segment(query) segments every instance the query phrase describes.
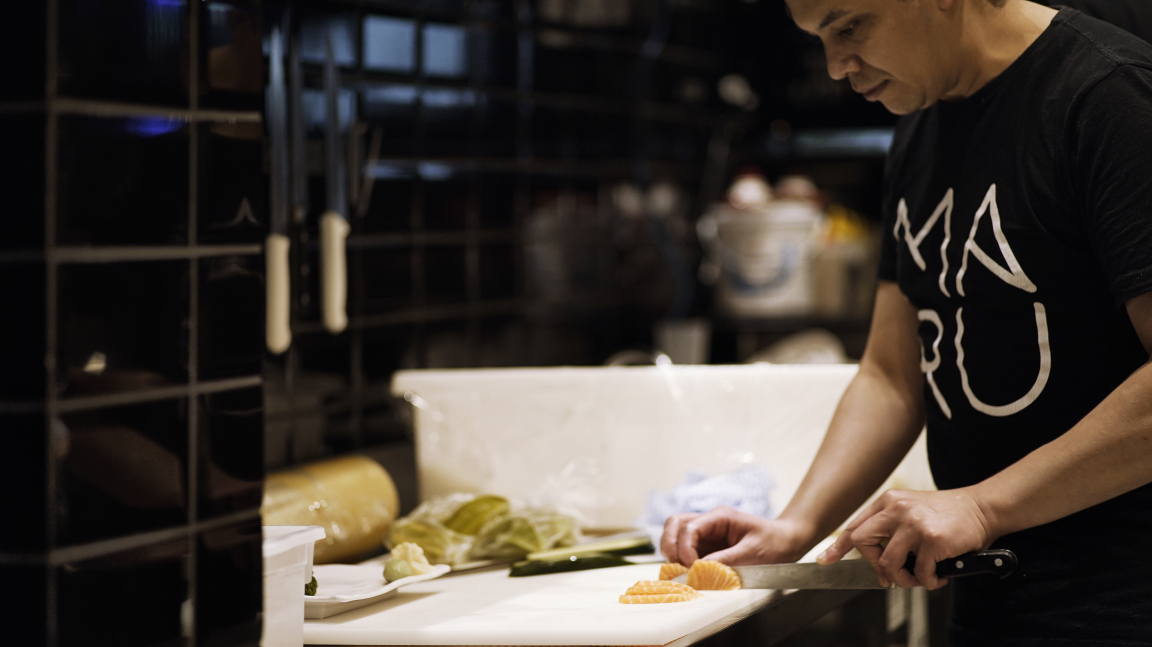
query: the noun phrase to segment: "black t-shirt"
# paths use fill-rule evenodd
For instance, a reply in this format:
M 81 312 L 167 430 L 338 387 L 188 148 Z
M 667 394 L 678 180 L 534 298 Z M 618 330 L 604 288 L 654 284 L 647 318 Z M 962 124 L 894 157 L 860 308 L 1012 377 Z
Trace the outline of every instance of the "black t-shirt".
M 1076 11 L 1062 8 L 1049 27 L 1009 68 L 973 96 L 956 103 L 941 102 L 900 120 L 889 157 L 884 202 L 885 231 L 880 278 L 896 281 L 919 312 L 930 463 L 938 488 L 948 489 L 980 482 L 1069 430 L 1148 358 L 1122 304 L 1152 290 L 1152 45 Z M 953 639 L 959 645 L 1036 644 L 1140 644 L 1152 645 L 1152 486 L 1147 486 L 1055 522 L 1001 538 L 996 545 L 1016 551 L 1022 562 L 1018 574 L 1004 581 L 979 576 L 954 580 Z
M 1152 3 L 1148 0 L 1040 0 L 1042 4 L 1053 6 L 1066 6 L 1115 25 L 1152 43 Z

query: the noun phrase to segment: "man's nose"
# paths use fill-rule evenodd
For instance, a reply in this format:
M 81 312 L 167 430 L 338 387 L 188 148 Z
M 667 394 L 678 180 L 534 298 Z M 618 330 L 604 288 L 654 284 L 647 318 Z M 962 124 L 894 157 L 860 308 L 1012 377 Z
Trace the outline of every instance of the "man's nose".
M 862 70 L 862 60 L 854 53 L 844 48 L 825 45 L 825 52 L 828 72 L 831 78 L 838 80 L 844 79 L 850 74 L 857 73 Z

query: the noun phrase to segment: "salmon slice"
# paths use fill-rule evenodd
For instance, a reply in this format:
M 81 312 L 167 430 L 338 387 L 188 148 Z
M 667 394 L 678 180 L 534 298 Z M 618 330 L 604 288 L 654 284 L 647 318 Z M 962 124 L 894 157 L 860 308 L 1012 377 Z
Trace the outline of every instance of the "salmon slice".
M 619 599 L 620 603 L 625 604 L 641 604 L 664 603 L 684 602 L 692 600 L 687 595 L 680 593 L 670 593 L 666 594 L 644 595 L 622 595 Z
M 686 595 L 690 599 L 701 597 L 697 591 L 686 585 L 678 582 L 662 581 L 639 581 L 627 590 L 625 595 L 647 595 L 680 594 Z
M 736 590 L 741 588 L 742 584 L 739 575 L 730 567 L 717 561 L 707 560 L 697 560 L 688 571 L 687 578 L 687 584 L 695 590 Z
M 661 565 L 659 576 L 659 580 L 670 580 L 689 571 L 688 567 L 677 563 L 665 563 Z

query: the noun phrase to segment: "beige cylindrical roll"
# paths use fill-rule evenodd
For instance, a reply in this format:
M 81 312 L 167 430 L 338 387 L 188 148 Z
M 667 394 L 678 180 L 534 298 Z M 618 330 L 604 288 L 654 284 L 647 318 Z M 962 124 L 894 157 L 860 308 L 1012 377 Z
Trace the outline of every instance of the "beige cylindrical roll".
M 380 464 L 366 457 L 351 456 L 306 465 L 270 474 L 266 478 L 261 514 L 264 525 L 317 525 L 325 528 L 328 537 L 315 543 L 314 563 L 320 564 L 353 560 L 380 549 L 384 535 L 399 513 L 398 494 L 392 479 Z

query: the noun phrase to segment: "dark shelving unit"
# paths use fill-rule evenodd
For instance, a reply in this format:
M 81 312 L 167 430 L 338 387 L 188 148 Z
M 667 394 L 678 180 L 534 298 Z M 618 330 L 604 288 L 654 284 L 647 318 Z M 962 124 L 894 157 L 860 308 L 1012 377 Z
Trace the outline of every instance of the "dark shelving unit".
M 14 636 L 28 645 L 167 644 L 255 645 L 259 641 L 262 592 L 260 504 L 263 469 L 262 361 L 263 315 L 231 306 L 233 298 L 263 299 L 262 232 L 266 221 L 261 84 L 220 83 L 216 60 L 261 69 L 260 51 L 233 46 L 246 37 L 258 43 L 261 8 L 257 2 L 49 2 L 23 5 L 0 28 L 21 82 L 5 85 L 0 101 L 0 127 L 5 143 L 4 194 L 17 196 L 17 208 L 0 226 L 0 290 L 7 309 L 0 425 L 6 448 L 0 454 L 0 481 L 17 508 L 0 543 L 0 572 L 7 583 L 0 598 Z M 220 34 L 213 12 L 232 16 L 231 30 Z M 233 150 L 226 161 L 211 157 L 220 145 Z M 231 226 L 244 200 L 249 218 Z

